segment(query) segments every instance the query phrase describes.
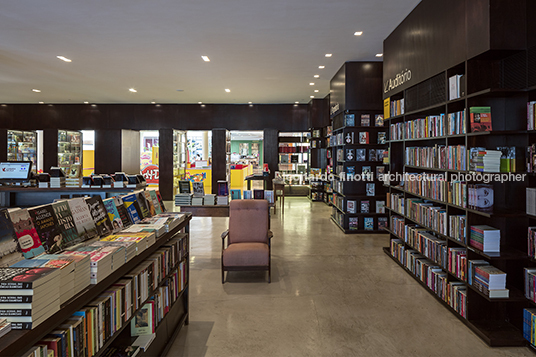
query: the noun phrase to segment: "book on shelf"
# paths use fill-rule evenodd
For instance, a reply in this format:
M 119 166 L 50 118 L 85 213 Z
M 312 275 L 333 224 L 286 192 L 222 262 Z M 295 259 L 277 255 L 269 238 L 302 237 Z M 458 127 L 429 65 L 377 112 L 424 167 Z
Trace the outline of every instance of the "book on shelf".
M 369 132 L 359 132 L 359 144 L 369 144 Z
M 348 144 L 354 144 L 354 133 L 352 130 L 351 132 L 347 132 L 345 135 L 345 143 Z
M 526 213 L 530 215 L 536 216 L 536 188 L 526 188 Z
M 469 111 L 470 113 L 470 122 L 471 132 L 479 132 L 492 131 L 492 126 L 491 107 L 470 107 Z
M 253 195 L 254 197 L 252 198 L 257 199 L 262 199 L 266 198 L 264 196 L 264 190 L 256 189 L 254 190 L 253 191 Z
M 350 217 L 348 218 L 349 224 L 349 230 L 358 230 L 358 217 Z
M 53 253 L 61 249 L 61 243 L 63 239 L 63 235 L 60 228 L 52 206 L 50 204 L 30 208 L 28 211 L 30 215 L 41 240 L 42 244 L 47 252 Z
M 356 154 L 356 161 L 366 161 L 366 149 L 357 149 L 355 150 Z
M 193 193 L 193 197 L 202 197 L 204 194 L 204 186 L 203 181 L 199 181 L 201 182 L 192 182 Z
M 386 217 L 378 217 L 378 230 L 383 230 L 387 228 L 388 224 L 388 218 Z
M 353 149 L 346 149 L 346 153 L 345 158 L 346 161 L 354 161 L 356 160 L 355 151 L 357 150 Z
M 231 199 L 241 199 L 241 190 L 239 189 L 231 189 Z
M 361 208 L 360 212 L 363 213 L 370 213 L 370 201 L 368 200 L 362 200 L 361 203 Z
M 374 218 L 372 217 L 364 217 L 364 229 L 367 230 L 374 230 Z
M 141 209 L 137 201 L 135 194 L 129 194 L 121 197 L 131 222 L 134 224 L 139 223 L 143 217 L 141 213 Z M 191 194 L 184 194 L 188 196 L 190 202 L 191 199 Z M 181 197 L 180 194 L 175 196 L 177 202 L 177 196 Z
M 253 199 L 253 194 L 252 190 L 244 190 L 243 195 L 244 197 L 242 198 L 247 199 Z
M 494 198 L 494 190 L 493 185 L 489 184 L 467 184 L 467 208 L 483 212 L 493 212 Z
M 346 209 L 347 213 L 353 214 L 357 213 L 356 202 L 355 200 L 347 200 L 347 205 Z
M 154 301 L 151 301 L 143 305 L 143 306 L 135 315 L 131 323 L 131 336 L 149 335 L 155 333 Z
M 376 166 L 376 178 L 379 180 L 381 180 L 381 175 L 384 175 L 386 173 L 386 169 L 385 166 Z
M 527 102 L 527 130 L 535 130 L 536 128 L 535 121 L 536 123 L 536 101 L 531 101 Z
M 369 161 L 377 161 L 378 157 L 377 156 L 377 150 L 375 149 L 369 149 Z
M 362 175 L 367 175 L 371 173 L 372 171 L 372 170 L 371 166 L 362 166 Z M 354 167 L 353 173 L 355 174 L 355 169 Z M 349 170 L 346 171 L 350 172 Z
M 109 219 L 112 224 L 113 228 L 113 233 L 119 232 L 120 231 L 124 228 L 122 219 L 115 203 L 115 199 L 113 198 L 108 198 L 104 200 L 103 199 L 103 203 L 107 212 Z
M 361 114 L 361 126 L 370 126 L 370 114 Z
M 380 114 L 376 114 L 378 115 L 375 115 L 375 126 L 379 127 L 383 127 L 384 125 L 384 115 Z
M 472 282 L 473 286 L 482 293 L 490 298 L 509 298 L 509 291 L 506 287 L 506 278 L 507 274 L 499 269 L 491 265 L 481 265 L 479 266 L 475 266 L 474 270 L 474 274 Z
M 449 78 L 449 100 L 452 100 L 460 98 L 460 97 L 465 95 L 463 85 L 464 81 L 463 80 L 464 75 L 455 75 L 450 77 Z
M 74 223 L 74 219 L 71 212 L 68 202 L 66 200 L 62 200 L 53 203 L 52 206 L 55 214 L 58 221 L 59 226 L 63 234 L 62 235 L 63 239 L 60 243 L 60 249 L 64 249 L 68 247 L 78 243 L 82 241 L 78 234 L 77 230 Z
M 375 196 L 375 183 L 366 183 L 366 195 L 369 196 Z
M 355 126 L 355 114 L 345 114 L 344 117 L 344 126 L 351 126 L 351 127 Z
M 470 227 L 470 239 L 469 244 L 474 247 L 486 253 L 496 253 L 500 252 L 500 230 L 490 226 L 486 225 L 476 225 Z
M 500 163 L 500 172 L 519 172 L 525 170 L 524 161 L 525 157 L 524 156 L 523 148 L 519 147 L 512 146 L 510 147 L 497 147 L 497 150 L 501 152 Z
M 10 219 L 13 225 L 14 231 L 23 254 L 24 258 L 31 258 L 40 254 L 45 251 L 34 225 L 26 208 L 13 209 L 8 211 Z M 8 247 L 6 251 L 0 244 L 0 250 L 3 252 L 13 249 Z M 4 212 L 0 212 L 0 220 L 3 220 Z M 4 239 L 0 237 L 0 242 L 4 241 Z M 7 239 L 8 244 L 12 245 Z
M 102 197 L 98 196 L 89 197 L 85 198 L 85 201 L 88 206 L 90 213 L 93 218 L 99 236 L 105 236 L 111 234 L 113 231 L 113 227 L 110 221 L 106 210 L 102 201 Z
M 381 200 L 377 200 L 376 203 L 376 213 L 385 213 L 385 201 Z
M 83 197 L 69 199 L 67 202 L 69 206 L 77 232 L 81 240 L 84 241 L 91 239 L 99 235 L 95 223 L 91 214 L 88 206 Z
M 384 132 L 378 132 L 377 137 L 377 143 L 380 144 L 386 144 L 386 133 Z
M 151 216 L 151 213 L 149 205 L 145 196 L 144 191 L 138 191 L 133 193 L 136 197 L 136 199 L 141 210 L 141 214 L 140 219 L 146 218 Z M 102 203 L 102 198 L 101 201 Z

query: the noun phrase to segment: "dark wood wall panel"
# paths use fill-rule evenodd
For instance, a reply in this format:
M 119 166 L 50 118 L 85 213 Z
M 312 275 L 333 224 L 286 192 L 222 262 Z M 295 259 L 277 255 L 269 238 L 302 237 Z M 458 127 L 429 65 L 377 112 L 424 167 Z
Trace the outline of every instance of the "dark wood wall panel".
M 346 67 L 344 63 L 331 80 L 330 83 L 330 91 L 329 100 L 330 116 L 338 114 L 346 109 L 346 94 L 345 90 L 346 76 Z M 338 106 L 337 111 L 335 108 Z
M 0 161 L 7 161 L 7 129 L 0 129 Z
M 100 129 L 95 131 L 95 173 L 113 173 L 122 171 L 122 139 L 121 130 L 116 129 L 114 130 L 106 130 Z
M 346 105 L 346 110 L 382 110 L 383 106 L 382 97 L 382 76 L 383 62 L 346 62 L 346 80 L 345 87 Z
M 58 165 L 58 129 L 47 128 L 43 130 L 43 151 L 44 149 L 43 158 L 43 168 L 44 172 L 49 172 L 50 167 Z
M 226 129 L 218 128 L 212 130 L 212 193 L 217 194 L 217 180 L 227 180 L 226 173 Z
M 266 185 L 267 189 L 271 190 L 273 186 L 272 185 L 272 181 L 274 177 L 274 172 L 278 170 L 279 154 L 279 150 L 278 131 L 274 129 L 265 129 L 263 134 L 264 148 L 264 163 L 268 164 L 270 175 Z
M 166 200 L 174 200 L 173 185 L 173 129 L 160 129 L 159 132 L 159 189 L 163 199 Z
M 309 104 L 308 124 L 308 128 L 321 128 L 330 125 L 329 106 L 329 95 L 322 99 L 312 99 Z

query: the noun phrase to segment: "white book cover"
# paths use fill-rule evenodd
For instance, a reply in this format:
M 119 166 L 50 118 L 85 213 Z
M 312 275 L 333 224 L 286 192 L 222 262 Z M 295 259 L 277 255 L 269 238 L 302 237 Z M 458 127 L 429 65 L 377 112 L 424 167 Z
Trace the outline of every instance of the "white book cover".
M 77 231 L 79 235 L 84 241 L 92 238 L 97 236 L 98 234 L 93 218 L 85 201 L 83 197 L 74 198 L 67 201 L 72 214 Z

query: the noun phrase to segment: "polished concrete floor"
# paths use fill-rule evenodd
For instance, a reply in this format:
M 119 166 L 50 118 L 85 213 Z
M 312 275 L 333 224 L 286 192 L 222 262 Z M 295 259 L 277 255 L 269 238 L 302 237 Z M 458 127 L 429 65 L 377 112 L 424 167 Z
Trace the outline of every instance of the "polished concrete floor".
M 191 227 L 190 324 L 184 327 L 173 344 L 168 356 L 206 357 L 319 356 L 483 356 L 535 356 L 528 348 L 490 348 L 427 292 L 384 253 L 381 248 L 388 245 L 388 237 L 384 235 L 345 235 L 329 220 L 331 208 L 322 203 L 312 203 L 304 198 L 286 198 L 284 215 L 279 211 L 272 216 L 271 225 L 274 236 L 272 243 L 272 283 L 268 284 L 263 273 L 230 272 L 223 286 L 220 279 L 221 232 L 227 229 L 228 218 L 193 218 Z

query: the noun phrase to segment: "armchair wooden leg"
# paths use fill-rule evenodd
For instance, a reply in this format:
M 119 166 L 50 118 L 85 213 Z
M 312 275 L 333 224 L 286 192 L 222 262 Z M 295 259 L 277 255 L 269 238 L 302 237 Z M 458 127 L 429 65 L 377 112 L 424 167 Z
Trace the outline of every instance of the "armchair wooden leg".
M 222 259 L 221 268 L 221 272 L 222 284 L 224 284 L 225 280 L 225 275 L 224 275 L 225 273 L 223 263 L 223 257 Z

